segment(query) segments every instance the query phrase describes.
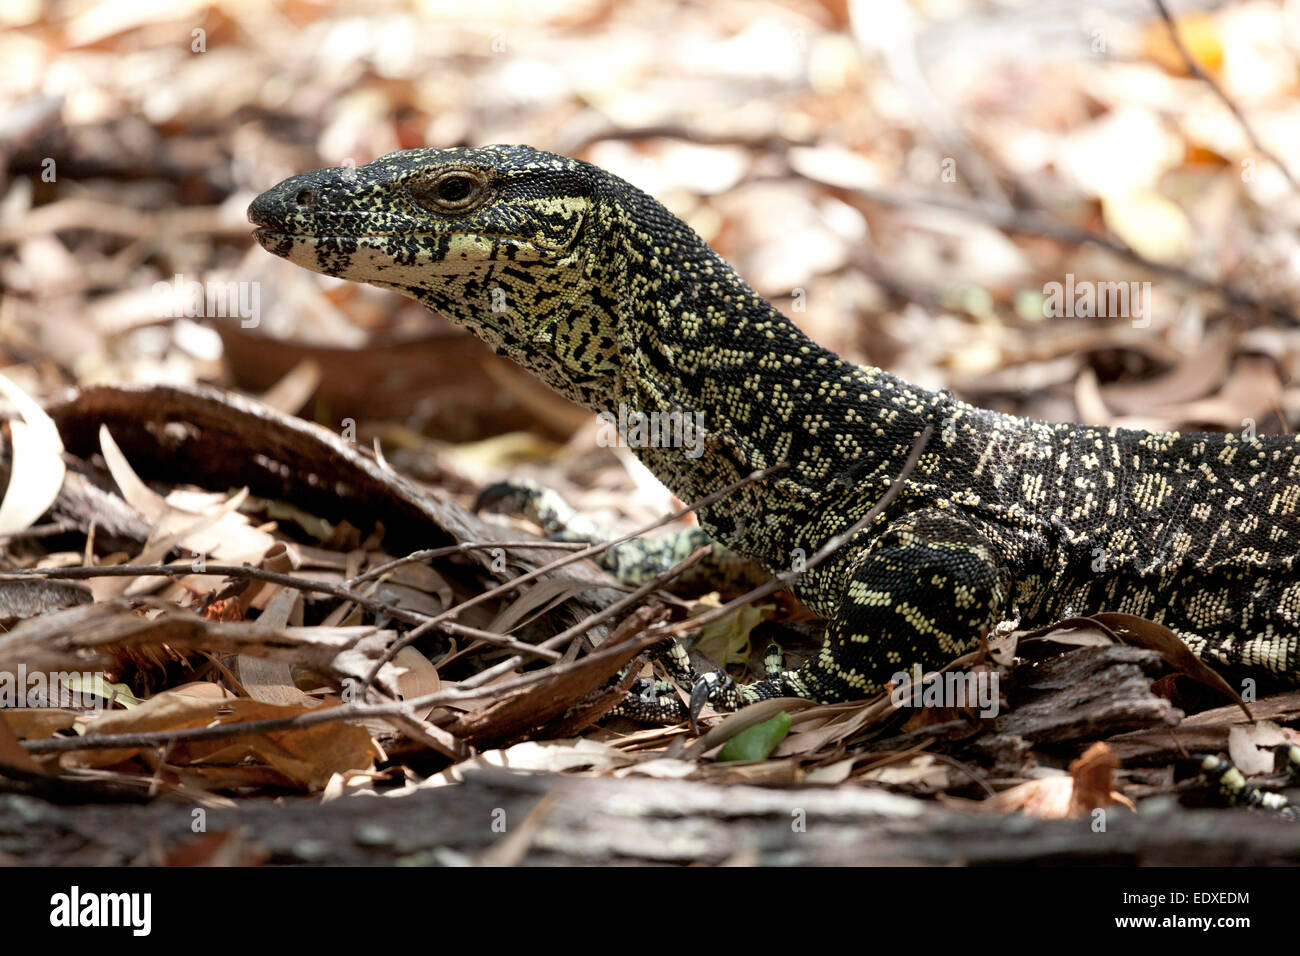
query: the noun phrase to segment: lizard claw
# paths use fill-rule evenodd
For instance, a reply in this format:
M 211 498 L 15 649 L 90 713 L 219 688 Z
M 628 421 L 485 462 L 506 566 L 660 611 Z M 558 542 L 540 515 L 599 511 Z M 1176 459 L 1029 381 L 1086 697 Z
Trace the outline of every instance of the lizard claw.
M 718 711 L 734 711 L 744 704 L 741 691 L 735 680 L 723 670 L 716 670 L 700 673 L 694 668 L 684 647 L 675 640 L 668 640 L 654 653 L 671 678 L 670 682 L 641 677 L 635 681 L 621 704 L 611 711 L 611 715 L 628 717 L 639 721 L 670 724 L 688 721 L 694 734 L 700 734 L 698 719 L 705 705 L 710 704 Z M 689 702 L 684 704 L 674 688 L 690 689 Z
M 688 709 L 688 717 L 692 732 L 695 736 L 699 736 L 698 717 L 709 697 L 712 689 L 710 678 L 715 675 L 709 674 L 700 677 L 693 686 Z
M 734 679 L 723 671 L 718 670 L 703 674 L 696 681 L 692 689 L 688 715 L 693 731 L 698 734 L 697 719 L 705 704 L 710 702 L 717 710 L 732 711 L 740 707 L 740 696 Z

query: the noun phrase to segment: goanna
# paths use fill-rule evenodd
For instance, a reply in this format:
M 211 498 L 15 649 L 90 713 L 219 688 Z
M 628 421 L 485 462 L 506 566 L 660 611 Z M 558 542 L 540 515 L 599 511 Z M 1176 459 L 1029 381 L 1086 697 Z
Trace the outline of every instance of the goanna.
M 597 166 L 523 146 L 399 151 L 357 168 L 324 169 L 290 178 L 257 198 L 248 209 L 260 244 L 307 269 L 396 290 L 449 317 L 571 399 L 597 412 L 685 413 L 701 424 L 701 448 L 640 447 L 636 454 L 681 500 L 694 501 L 755 471 L 788 462 L 779 474 L 745 486 L 698 514 L 708 535 L 773 572 L 785 571 L 862 518 L 890 487 L 927 424 L 934 429 L 918 463 L 887 508 L 825 561 L 801 574 L 793 590 L 828 623 L 824 646 L 801 666 L 739 687 L 737 703 L 790 695 L 832 702 L 871 696 L 899 671 L 937 667 L 974 648 L 990 626 L 1012 617 L 1032 627 L 1070 615 L 1107 610 L 1143 615 L 1175 630 L 1197 654 L 1220 665 L 1289 678 L 1296 673 L 1300 627 L 1300 440 L 1288 437 L 1163 433 L 1040 422 L 984 410 L 910 384 L 880 369 L 853 365 L 818 345 L 747 284 L 692 230 L 651 197 Z

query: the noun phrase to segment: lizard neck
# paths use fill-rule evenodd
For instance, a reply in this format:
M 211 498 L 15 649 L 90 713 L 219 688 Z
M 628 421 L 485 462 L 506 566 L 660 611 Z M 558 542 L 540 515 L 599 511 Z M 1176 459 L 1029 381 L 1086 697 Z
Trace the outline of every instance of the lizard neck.
M 794 539 L 808 532 L 807 510 L 822 510 L 845 493 L 874 498 L 886 488 L 943 396 L 917 388 L 879 369 L 854 365 L 815 343 L 753 289 L 688 228 L 675 219 L 671 234 L 657 233 L 654 244 L 625 253 L 617 320 L 620 342 L 615 384 L 596 405 L 605 438 L 627 445 L 680 499 L 694 501 L 752 472 L 788 462 L 789 467 L 759 488 L 750 485 L 700 514 L 705 527 L 728 544 L 773 566 L 785 567 L 791 550 L 821 543 Z M 620 433 L 619 423 L 654 422 L 656 416 L 679 441 L 663 441 L 664 430 Z M 747 525 L 746 516 L 762 516 L 763 527 Z M 784 510 L 805 515 L 802 520 L 785 520 Z M 772 482 L 779 483 L 782 493 L 772 494 Z M 636 221 L 649 221 L 642 210 Z

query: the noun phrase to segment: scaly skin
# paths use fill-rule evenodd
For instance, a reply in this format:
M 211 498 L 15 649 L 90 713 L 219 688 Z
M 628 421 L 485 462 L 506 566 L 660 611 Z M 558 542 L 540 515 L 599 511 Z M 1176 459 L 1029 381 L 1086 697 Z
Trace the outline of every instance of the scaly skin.
M 633 450 L 683 500 L 695 500 L 751 472 L 787 461 L 791 467 L 700 512 L 707 533 L 774 572 L 787 570 L 865 514 L 887 489 L 927 423 L 936 431 L 900 494 L 877 519 L 794 586 L 799 598 L 829 621 L 824 648 L 806 664 L 741 688 L 742 701 L 792 694 L 830 702 L 873 695 L 898 671 L 940 666 L 974 647 L 990 625 L 1018 615 L 1026 627 L 1102 610 L 1140 614 L 1176 630 L 1197 654 L 1220 664 L 1289 677 L 1296 675 L 1300 587 L 1294 563 L 1300 548 L 1300 444 L 1294 438 L 1146 432 L 1038 422 L 988 411 L 915 387 L 878 368 L 854 366 L 817 345 L 752 289 L 702 240 L 652 198 L 596 166 L 521 146 L 396 152 L 357 169 L 322 169 L 291 178 L 257 198 L 248 211 L 263 247 L 308 269 L 393 289 L 449 316 L 560 392 L 596 412 L 680 412 L 702 414 L 704 451 L 654 447 Z

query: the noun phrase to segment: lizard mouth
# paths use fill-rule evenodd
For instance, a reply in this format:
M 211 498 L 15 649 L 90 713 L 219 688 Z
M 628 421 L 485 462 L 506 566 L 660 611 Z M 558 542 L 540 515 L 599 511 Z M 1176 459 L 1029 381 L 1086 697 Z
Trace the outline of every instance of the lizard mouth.
M 265 250 L 283 258 L 293 258 L 310 250 L 345 248 L 354 253 L 363 247 L 383 254 L 388 240 L 396 239 L 408 243 L 435 239 L 474 240 L 482 245 L 495 247 L 490 255 L 483 255 L 484 249 L 478 249 L 479 255 L 464 255 L 426 261 L 422 267 L 434 272 L 454 272 L 498 262 L 524 262 L 549 260 L 566 254 L 569 248 L 563 243 L 540 244 L 535 237 L 507 234 L 483 236 L 472 233 L 451 234 L 435 232 L 384 231 L 329 234 L 320 234 L 287 230 L 268 226 L 259 226 L 252 230 L 252 236 Z
M 327 235 L 311 233 L 293 232 L 261 227 L 252 230 L 253 237 L 265 247 L 267 243 L 282 242 L 286 240 L 305 244 L 312 243 L 338 242 L 348 240 L 365 240 L 390 238 L 398 236 L 418 238 L 429 234 L 386 232 L 370 232 L 351 234 L 331 234 Z
M 459 257 L 428 259 L 418 262 L 402 261 L 388 247 L 387 238 L 395 235 L 418 240 L 414 235 L 404 233 L 345 235 L 322 235 L 265 228 L 253 229 L 253 237 L 267 252 L 314 272 L 358 281 L 400 286 L 406 288 L 444 281 L 450 277 L 477 275 L 505 261 L 525 261 L 520 259 Z

